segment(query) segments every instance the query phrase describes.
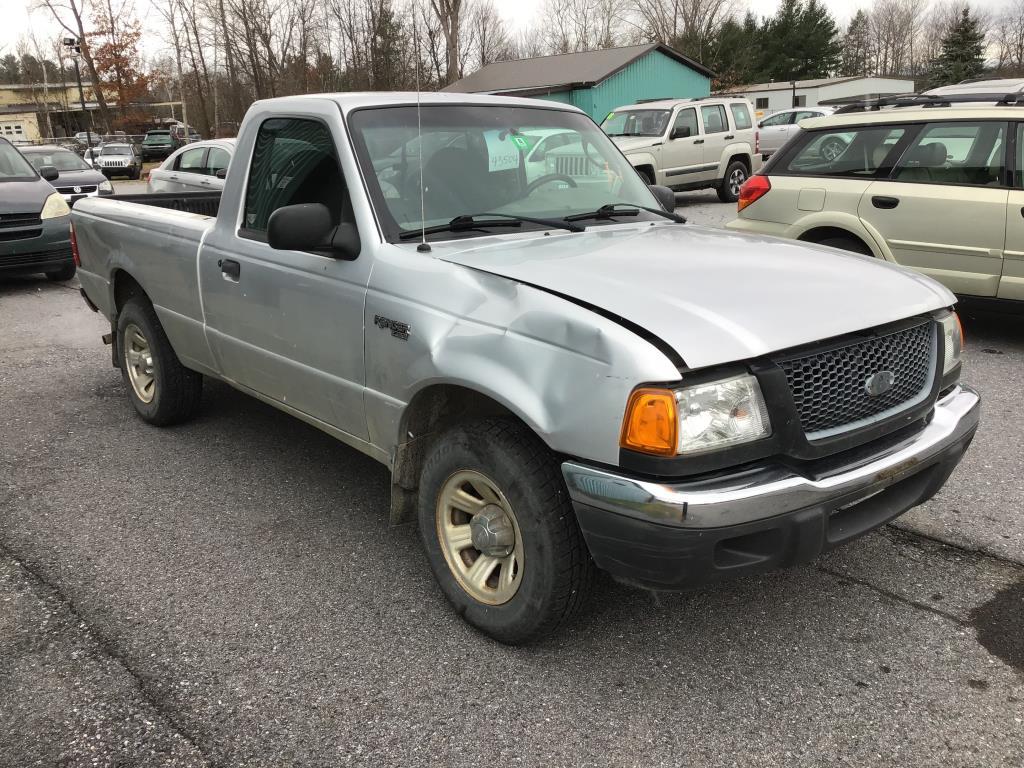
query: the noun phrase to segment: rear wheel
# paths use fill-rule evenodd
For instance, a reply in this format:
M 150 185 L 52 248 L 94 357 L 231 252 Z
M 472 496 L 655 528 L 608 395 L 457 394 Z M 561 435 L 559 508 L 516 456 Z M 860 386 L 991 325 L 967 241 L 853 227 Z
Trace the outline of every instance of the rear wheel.
M 512 421 L 488 419 L 458 427 L 440 436 L 426 459 L 420 481 L 419 516 L 420 532 L 432 571 L 449 601 L 466 621 L 502 643 L 519 644 L 536 640 L 555 630 L 580 608 L 592 588 L 594 570 L 554 456 L 528 429 Z
M 819 244 L 864 255 L 873 256 L 872 252 L 863 242 L 856 238 L 852 237 L 840 237 L 830 237 L 817 241 Z
M 72 279 L 76 273 L 76 266 L 72 263 L 58 270 L 50 271 L 45 273 L 46 278 L 51 281 L 58 282 L 66 281 Z
M 737 201 L 739 196 L 740 188 L 747 179 L 749 175 L 747 167 L 743 162 L 737 160 L 730 163 L 726 170 L 725 176 L 717 189 L 719 198 L 722 202 L 733 203 Z
M 182 365 L 172 348 L 151 304 L 144 297 L 136 296 L 127 302 L 118 314 L 117 341 L 122 377 L 127 385 L 131 402 L 143 420 L 160 427 L 184 421 L 194 415 L 200 404 L 202 385 L 202 375 Z

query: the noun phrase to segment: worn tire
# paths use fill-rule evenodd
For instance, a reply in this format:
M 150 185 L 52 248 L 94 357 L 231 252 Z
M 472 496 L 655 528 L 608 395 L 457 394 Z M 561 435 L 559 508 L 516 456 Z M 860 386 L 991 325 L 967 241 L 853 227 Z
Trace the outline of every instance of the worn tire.
M 874 256 L 869 248 L 860 240 L 850 237 L 829 237 L 816 242 L 819 244 L 868 256 Z
M 749 171 L 745 163 L 735 159 L 727 168 L 724 177 L 717 188 L 718 196 L 721 202 L 728 203 L 734 203 L 738 200 L 739 194 L 739 186 L 749 178 Z M 738 184 L 734 183 L 738 180 Z
M 150 302 L 144 296 L 135 296 L 127 301 L 118 315 L 117 328 L 117 353 L 123 379 L 128 390 L 129 398 L 138 413 L 144 421 L 157 426 L 167 426 L 185 421 L 195 414 L 200 404 L 202 388 L 202 375 L 183 366 L 171 346 Z M 152 400 L 145 402 L 136 391 L 129 374 L 129 363 L 126 355 L 125 330 L 130 325 L 137 327 L 148 343 L 153 363 L 152 377 L 155 385 Z
M 552 633 L 580 609 L 593 588 L 594 567 L 575 516 L 555 456 L 530 430 L 515 421 L 495 418 L 476 421 L 453 429 L 440 436 L 426 456 L 419 487 L 419 523 L 421 535 L 432 571 L 446 597 L 467 622 L 502 643 L 517 645 L 532 642 Z M 511 504 L 521 537 L 523 556 L 521 579 L 515 594 L 506 602 L 496 605 L 480 602 L 460 585 L 443 554 L 438 527 L 438 504 L 443 487 L 456 472 L 473 470 L 489 477 Z
M 62 282 L 72 279 L 76 273 L 76 266 L 72 263 L 58 270 L 51 271 L 44 273 L 47 280 L 54 282 Z

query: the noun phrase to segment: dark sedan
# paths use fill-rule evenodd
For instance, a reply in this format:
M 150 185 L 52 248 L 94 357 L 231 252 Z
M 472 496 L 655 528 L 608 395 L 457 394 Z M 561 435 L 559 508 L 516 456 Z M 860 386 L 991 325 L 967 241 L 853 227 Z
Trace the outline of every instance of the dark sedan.
M 63 198 L 48 181 L 59 178 L 59 172 L 51 166 L 44 166 L 39 173 L 12 144 L 0 137 L 0 276 L 10 274 L 43 273 L 51 280 L 67 280 L 74 276 L 76 269 L 72 255 L 70 239 L 70 208 Z
M 20 150 L 38 172 L 47 166 L 51 166 L 57 170 L 58 176 L 51 183 L 70 206 L 83 197 L 114 194 L 113 184 L 102 173 L 96 170 L 72 151 L 55 145 L 25 147 Z

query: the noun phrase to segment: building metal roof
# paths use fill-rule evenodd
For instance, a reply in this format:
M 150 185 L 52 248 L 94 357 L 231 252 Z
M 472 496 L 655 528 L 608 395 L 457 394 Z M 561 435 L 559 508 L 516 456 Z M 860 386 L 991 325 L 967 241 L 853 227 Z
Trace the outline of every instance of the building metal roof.
M 714 72 L 662 43 L 638 45 L 507 61 L 494 62 L 442 89 L 448 92 L 475 93 L 515 93 L 526 96 L 532 93 L 562 90 L 579 87 L 589 87 L 600 83 L 638 59 L 655 50 L 709 78 L 714 77 Z

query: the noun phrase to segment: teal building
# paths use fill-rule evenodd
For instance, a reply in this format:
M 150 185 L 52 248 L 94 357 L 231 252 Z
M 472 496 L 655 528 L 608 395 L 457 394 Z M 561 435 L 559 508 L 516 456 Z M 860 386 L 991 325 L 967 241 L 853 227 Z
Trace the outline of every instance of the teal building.
M 609 112 L 618 107 L 646 100 L 705 97 L 709 95 L 713 73 L 701 64 L 661 43 L 632 46 L 492 63 L 444 88 L 446 92 L 477 93 L 538 98 L 577 106 L 600 123 Z

